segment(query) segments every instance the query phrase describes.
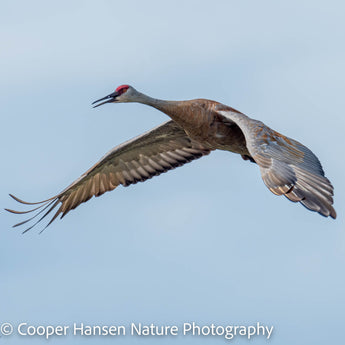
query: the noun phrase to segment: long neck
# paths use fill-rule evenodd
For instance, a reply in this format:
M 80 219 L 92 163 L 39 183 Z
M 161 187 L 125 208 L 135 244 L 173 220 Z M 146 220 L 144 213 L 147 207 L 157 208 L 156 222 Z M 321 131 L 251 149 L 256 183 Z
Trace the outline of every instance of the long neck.
M 163 112 L 169 116 L 172 116 L 174 112 L 174 109 L 176 109 L 177 105 L 181 103 L 180 101 L 172 101 L 162 100 L 150 97 L 144 94 L 137 91 L 137 94 L 135 98 L 135 102 L 136 102 L 148 105 L 153 107 Z

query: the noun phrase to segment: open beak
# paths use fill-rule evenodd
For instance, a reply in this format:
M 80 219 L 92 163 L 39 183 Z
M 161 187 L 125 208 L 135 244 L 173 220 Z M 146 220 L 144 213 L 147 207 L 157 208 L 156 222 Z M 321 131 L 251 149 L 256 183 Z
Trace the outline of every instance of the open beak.
M 101 102 L 101 103 L 98 104 L 93 107 L 94 108 L 95 108 L 102 105 L 106 103 L 109 103 L 116 102 L 116 97 L 119 96 L 119 93 L 115 91 L 115 92 L 112 93 L 108 95 L 107 96 L 97 100 L 92 103 L 92 105 L 99 102 Z M 103 102 L 100 101 L 105 101 Z

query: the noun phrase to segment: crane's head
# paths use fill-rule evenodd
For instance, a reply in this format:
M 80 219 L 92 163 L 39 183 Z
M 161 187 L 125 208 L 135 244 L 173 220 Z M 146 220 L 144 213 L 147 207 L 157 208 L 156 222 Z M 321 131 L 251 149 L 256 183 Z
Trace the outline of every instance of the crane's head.
M 100 102 L 102 102 L 94 106 L 94 108 L 104 104 L 107 103 L 114 103 L 131 102 L 135 102 L 136 98 L 137 92 L 134 88 L 128 85 L 122 85 L 118 87 L 117 87 L 115 91 L 112 93 L 100 99 L 99 99 L 92 103 L 93 104 Z

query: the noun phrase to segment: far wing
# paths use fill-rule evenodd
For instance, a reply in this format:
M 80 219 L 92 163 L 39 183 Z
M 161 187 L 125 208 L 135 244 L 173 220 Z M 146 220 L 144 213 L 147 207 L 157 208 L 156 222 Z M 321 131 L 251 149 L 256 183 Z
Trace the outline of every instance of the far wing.
M 248 150 L 255 161 L 259 165 L 263 181 L 272 192 L 277 195 L 284 195 L 293 202 L 300 202 L 309 209 L 317 212 L 324 216 L 329 217 L 336 218 L 336 212 L 332 206 L 333 202 L 333 187 L 329 180 L 325 177 L 322 167 L 317 157 L 306 147 L 297 141 L 280 134 L 262 123 L 262 122 L 251 119 L 243 114 L 232 111 L 219 111 L 220 114 L 230 121 L 234 122 L 240 127 L 244 134 Z
M 168 121 L 145 133 L 114 148 L 79 178 L 59 194 L 51 198 L 41 202 L 35 203 L 28 203 L 17 198 L 11 195 L 15 200 L 23 204 L 40 206 L 28 211 L 16 211 L 7 209 L 7 211 L 18 214 L 28 213 L 37 210 L 36 216 L 15 225 L 18 226 L 26 223 L 45 211 L 46 211 L 37 222 L 24 231 L 28 231 L 50 213 L 56 206 L 60 206 L 50 221 L 47 226 L 53 222 L 61 213 L 61 218 L 82 203 L 87 201 L 93 196 L 99 196 L 106 192 L 114 189 L 119 185 L 128 186 L 135 183 L 144 181 L 165 172 L 180 166 L 210 153 L 210 149 L 204 147 L 200 144 L 190 139 L 186 134 L 182 128 L 172 121 Z

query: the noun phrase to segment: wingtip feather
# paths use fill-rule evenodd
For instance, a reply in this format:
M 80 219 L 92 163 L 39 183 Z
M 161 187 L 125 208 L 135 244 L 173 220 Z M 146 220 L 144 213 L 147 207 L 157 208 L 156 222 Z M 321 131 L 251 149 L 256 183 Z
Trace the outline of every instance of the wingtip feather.
M 23 200 L 20 199 L 12 194 L 10 194 L 8 195 L 16 201 L 23 204 L 28 205 L 34 205 L 41 204 L 47 202 L 56 198 L 56 196 L 53 197 L 39 202 L 27 202 Z

